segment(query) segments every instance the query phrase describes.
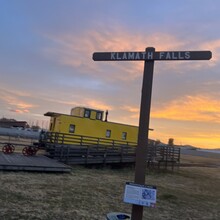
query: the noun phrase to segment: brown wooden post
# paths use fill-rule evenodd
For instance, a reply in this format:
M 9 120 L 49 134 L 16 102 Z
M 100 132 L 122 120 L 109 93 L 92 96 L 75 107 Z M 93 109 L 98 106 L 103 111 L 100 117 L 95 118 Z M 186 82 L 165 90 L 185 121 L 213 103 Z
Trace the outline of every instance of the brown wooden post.
M 149 128 L 150 114 L 151 100 L 152 88 L 153 78 L 154 60 L 146 60 L 145 62 L 142 88 L 141 103 L 140 110 L 139 125 L 138 140 L 138 144 L 136 152 L 135 178 L 135 183 L 140 184 L 145 184 L 145 180 L 146 160 L 148 141 L 148 134 Z M 132 205 L 132 214 L 131 219 L 134 220 L 142 220 L 143 212 L 143 206 L 136 205 Z M 150 54 L 155 52 L 155 48 L 151 47 L 147 48 L 146 49 L 146 54 Z

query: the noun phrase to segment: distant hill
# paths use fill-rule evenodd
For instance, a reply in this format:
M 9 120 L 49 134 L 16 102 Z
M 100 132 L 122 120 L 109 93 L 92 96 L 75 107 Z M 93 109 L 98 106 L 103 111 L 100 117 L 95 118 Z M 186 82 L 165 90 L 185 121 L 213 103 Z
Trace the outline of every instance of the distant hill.
M 178 147 L 190 150 L 197 150 L 198 148 L 194 146 L 190 145 L 182 145 Z

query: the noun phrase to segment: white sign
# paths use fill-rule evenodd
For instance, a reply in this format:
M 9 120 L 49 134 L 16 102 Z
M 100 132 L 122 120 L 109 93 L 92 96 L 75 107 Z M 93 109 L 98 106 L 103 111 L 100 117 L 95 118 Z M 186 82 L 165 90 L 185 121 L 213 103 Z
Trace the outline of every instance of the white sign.
M 157 190 L 155 186 L 143 185 L 127 182 L 125 186 L 124 198 L 124 202 L 142 206 L 153 207 L 155 207 L 156 203 L 156 198 Z

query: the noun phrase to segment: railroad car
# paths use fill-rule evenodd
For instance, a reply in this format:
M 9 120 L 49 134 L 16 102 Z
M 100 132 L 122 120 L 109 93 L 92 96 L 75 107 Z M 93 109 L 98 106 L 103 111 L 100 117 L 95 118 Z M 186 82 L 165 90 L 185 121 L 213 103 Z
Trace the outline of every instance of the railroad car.
M 70 115 L 52 112 L 48 112 L 43 115 L 51 117 L 50 122 L 49 133 L 63 134 L 67 136 L 70 135 L 94 138 L 100 141 L 101 140 L 107 144 L 114 142 L 127 143 L 133 143 L 135 146 L 137 142 L 138 131 L 138 127 L 131 125 L 112 122 L 108 121 L 107 116 L 108 118 L 108 111 L 105 112 L 100 110 L 83 107 L 76 107 L 71 109 Z M 61 140 L 59 135 L 59 143 Z

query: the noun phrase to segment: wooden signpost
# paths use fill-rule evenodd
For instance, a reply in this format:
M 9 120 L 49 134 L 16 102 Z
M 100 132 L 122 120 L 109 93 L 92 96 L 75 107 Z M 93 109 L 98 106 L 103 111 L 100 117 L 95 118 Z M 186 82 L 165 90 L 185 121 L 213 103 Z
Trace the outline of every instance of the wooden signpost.
M 154 61 L 176 61 L 203 60 L 207 60 L 211 59 L 212 55 L 211 51 L 164 51 L 156 52 L 154 47 L 148 47 L 145 51 L 141 52 L 95 52 L 93 55 L 93 61 L 138 61 L 142 60 L 145 62 L 143 79 L 141 100 L 140 111 L 139 123 L 138 142 L 136 153 L 135 178 L 135 184 L 145 184 L 146 155 L 147 151 L 148 143 L 148 136 L 150 116 L 151 99 L 153 78 Z M 142 220 L 143 214 L 143 206 L 137 205 L 133 205 L 131 219 L 134 220 Z

